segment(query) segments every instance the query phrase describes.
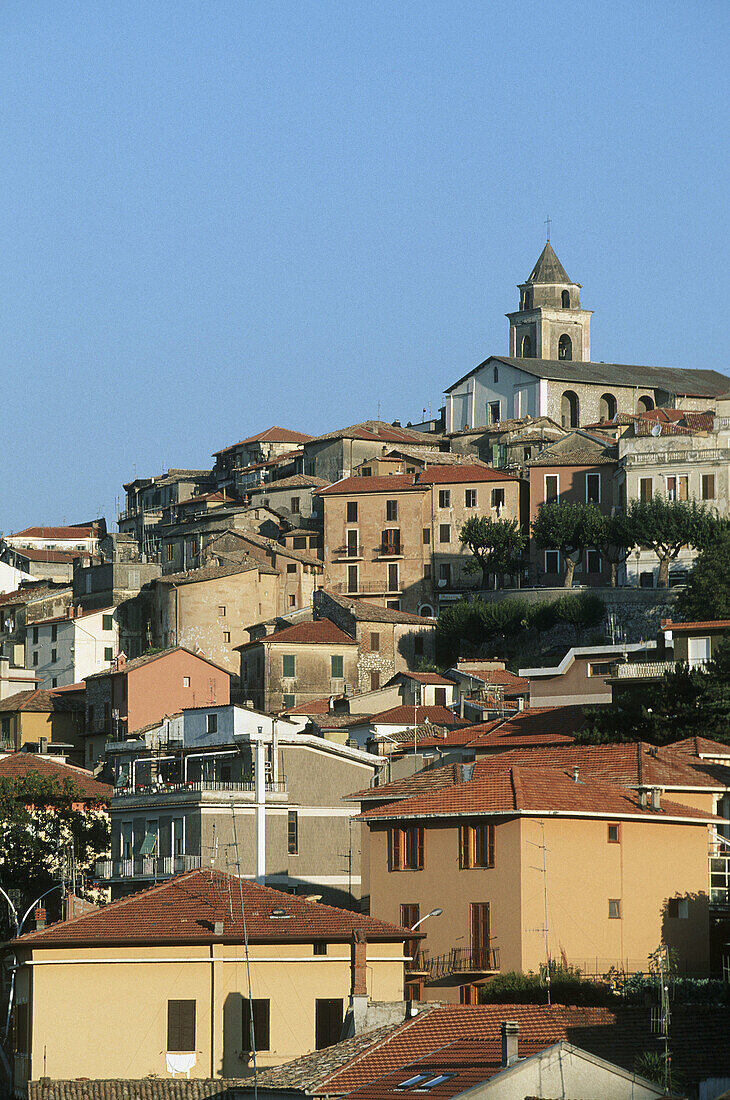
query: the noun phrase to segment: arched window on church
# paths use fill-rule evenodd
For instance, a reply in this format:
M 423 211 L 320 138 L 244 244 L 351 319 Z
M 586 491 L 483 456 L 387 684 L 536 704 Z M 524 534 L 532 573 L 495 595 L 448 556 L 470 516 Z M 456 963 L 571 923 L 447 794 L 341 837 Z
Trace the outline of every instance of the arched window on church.
M 570 336 L 566 334 L 560 336 L 558 344 L 558 360 L 572 360 L 572 342 Z
M 528 310 L 532 308 L 532 296 L 531 291 L 525 289 L 523 296 L 523 310 Z
M 653 410 L 655 406 L 654 402 L 650 396 L 645 395 L 638 399 L 637 408 L 637 412 L 640 413 L 647 412 Z
M 605 393 L 600 397 L 599 408 L 600 421 L 612 421 L 616 415 L 617 409 L 617 402 L 615 396 L 609 393 Z
M 572 391 L 564 391 L 562 395 L 561 404 L 561 423 L 563 428 L 579 428 L 579 400 L 577 394 Z
M 526 358 L 532 358 L 532 347 L 530 335 L 526 335 L 522 337 L 521 352 L 521 357 Z
M 499 366 L 495 365 L 493 371 L 493 380 L 496 385 L 499 381 L 499 372 L 498 367 Z
M 568 290 L 562 290 L 562 308 L 570 308 L 570 294 Z

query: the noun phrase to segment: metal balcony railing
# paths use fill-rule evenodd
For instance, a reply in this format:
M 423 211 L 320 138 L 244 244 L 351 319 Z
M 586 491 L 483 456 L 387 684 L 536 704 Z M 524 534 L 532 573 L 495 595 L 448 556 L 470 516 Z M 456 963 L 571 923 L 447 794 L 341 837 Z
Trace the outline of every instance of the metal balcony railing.
M 115 789 L 115 797 L 120 797 L 153 794 L 163 796 L 186 791 L 193 792 L 238 792 L 255 793 L 256 786 L 254 780 L 238 781 L 204 780 L 178 781 L 166 782 L 164 780 L 158 783 L 135 783 L 134 787 L 130 786 Z M 276 781 L 266 780 L 264 786 L 266 793 L 287 794 L 287 783 L 286 778 Z
M 667 672 L 672 672 L 676 668 L 674 660 L 663 662 L 641 662 L 619 663 L 612 666 L 610 673 L 610 678 L 622 680 L 660 678 Z
M 394 592 L 402 592 L 405 588 L 404 583 L 399 580 L 395 586 L 391 585 L 387 582 L 358 581 L 357 585 L 353 586 L 346 582 L 333 585 L 333 590 L 339 593 L 353 595 L 357 593 L 378 594 L 384 594 Z
M 404 552 L 403 543 L 399 542 L 384 542 L 373 548 L 374 554 L 380 557 L 398 557 L 403 556 Z
M 100 860 L 96 861 L 95 870 L 96 878 L 103 881 L 132 878 L 145 878 L 168 877 L 200 868 L 202 858 L 198 855 L 179 855 L 177 856 L 155 856 Z
M 341 546 L 333 550 L 333 557 L 342 557 L 356 559 L 364 557 L 364 544 L 356 544 L 352 545 Z
M 431 980 L 437 980 L 459 974 L 481 974 L 498 972 L 500 968 L 499 948 L 495 947 L 474 950 L 467 948 L 454 948 L 447 953 L 427 960 L 427 966 L 429 974 Z

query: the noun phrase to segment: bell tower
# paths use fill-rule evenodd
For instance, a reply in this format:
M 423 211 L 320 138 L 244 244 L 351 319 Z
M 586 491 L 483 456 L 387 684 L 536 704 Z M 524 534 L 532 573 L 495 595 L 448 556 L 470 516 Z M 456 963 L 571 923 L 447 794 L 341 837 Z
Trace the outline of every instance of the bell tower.
M 593 312 L 581 309 L 579 294 L 581 285 L 571 281 L 555 253 L 548 238 L 543 250 L 526 282 L 519 285 L 520 299 L 518 311 L 507 314 L 510 323 L 509 344 L 509 357 L 560 360 L 590 361 L 590 319 Z

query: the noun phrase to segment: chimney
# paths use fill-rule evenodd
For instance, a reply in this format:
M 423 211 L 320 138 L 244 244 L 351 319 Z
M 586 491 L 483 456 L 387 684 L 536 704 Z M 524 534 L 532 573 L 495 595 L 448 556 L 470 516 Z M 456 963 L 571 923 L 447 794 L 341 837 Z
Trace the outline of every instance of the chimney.
M 48 737 L 40 736 L 38 742 L 38 753 L 43 755 L 47 754 L 48 750 Z
M 123 670 L 125 668 L 127 661 L 126 654 L 122 651 L 120 651 L 116 659 L 116 670 L 119 671 Z
M 74 607 L 71 603 L 66 610 L 66 615 L 68 619 L 74 619 Z
M 661 808 L 661 803 L 660 799 L 661 795 L 661 790 L 657 787 L 653 787 L 650 792 L 651 798 L 651 809 L 658 812 Z
M 576 783 L 580 782 L 579 781 L 579 768 L 577 765 L 573 767 L 573 781 Z
M 47 916 L 46 909 L 42 907 L 37 907 L 34 913 L 35 927 L 36 931 L 39 931 L 45 928 L 47 923 Z
M 222 936 L 224 927 L 224 915 L 222 911 L 215 911 L 213 918 L 213 931 L 216 936 Z
M 351 945 L 351 997 L 367 997 L 367 943 L 364 932 L 357 930 L 353 934 Z
M 520 696 L 517 700 L 517 705 L 518 711 L 523 711 L 525 708 L 525 702 L 524 697 Z
M 640 787 L 638 793 L 639 801 L 639 805 L 644 808 L 647 807 L 648 797 L 648 793 L 645 787 Z
M 502 1021 L 501 1026 L 502 1067 L 505 1068 L 514 1064 L 518 1059 L 519 1024 L 514 1021 Z

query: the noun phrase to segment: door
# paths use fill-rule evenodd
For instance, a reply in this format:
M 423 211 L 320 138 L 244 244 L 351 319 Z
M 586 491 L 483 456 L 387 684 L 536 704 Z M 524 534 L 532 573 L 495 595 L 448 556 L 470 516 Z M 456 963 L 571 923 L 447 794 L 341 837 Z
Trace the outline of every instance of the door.
M 343 1023 L 343 999 L 316 999 L 316 1021 L 315 1044 L 318 1050 L 332 1045 L 339 1042 Z
M 401 927 L 405 928 L 412 929 L 419 920 L 420 914 L 420 908 L 419 904 L 409 904 L 405 903 L 400 905 L 400 919 Z M 404 954 L 410 957 L 412 961 L 405 964 L 406 971 L 417 969 L 418 957 L 419 940 L 415 938 L 406 940 L 404 944 Z
M 490 970 L 490 903 L 471 903 L 471 938 L 472 964 L 476 970 Z

